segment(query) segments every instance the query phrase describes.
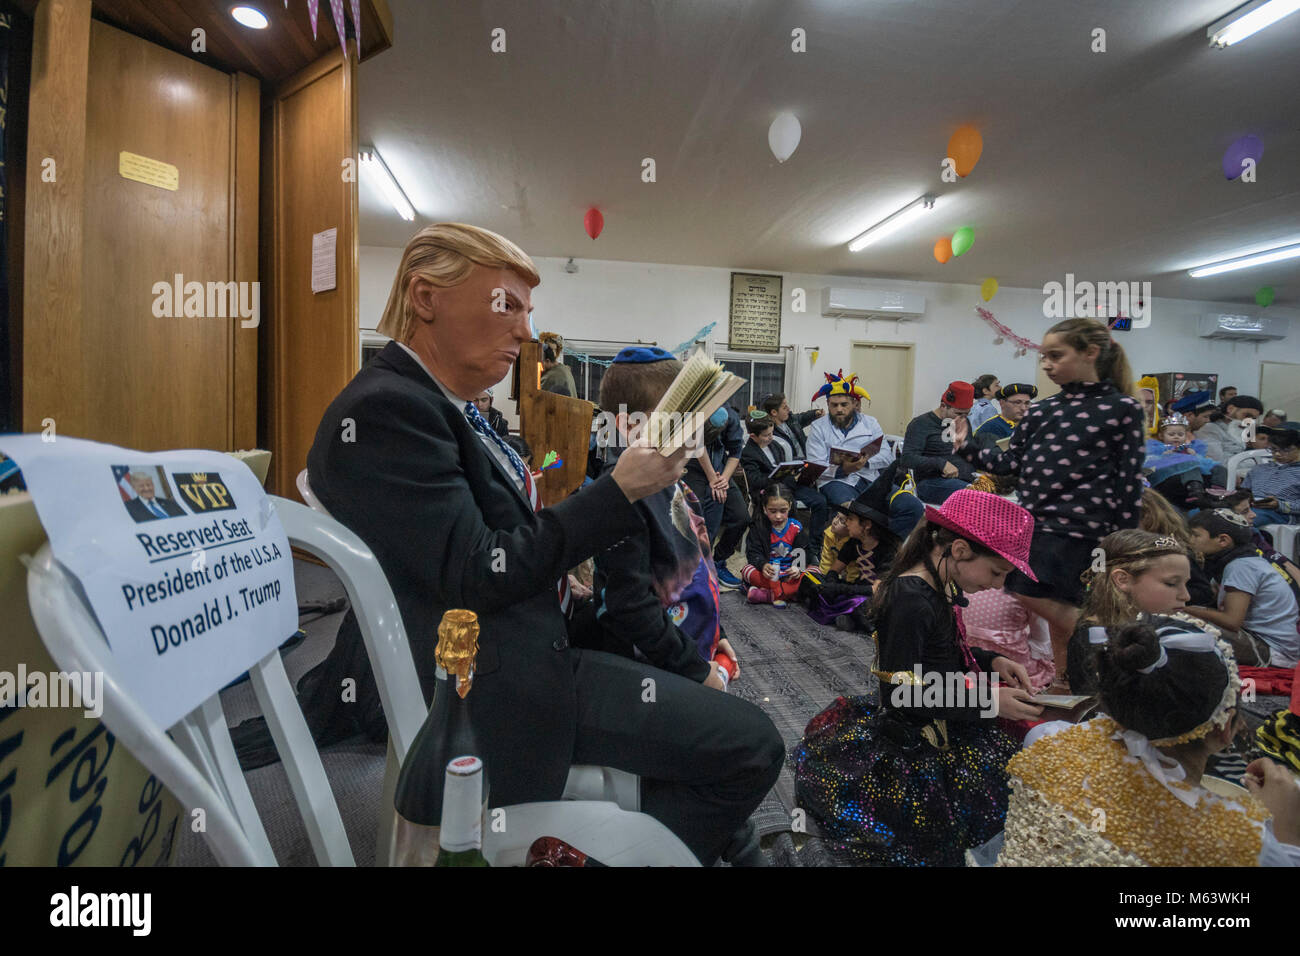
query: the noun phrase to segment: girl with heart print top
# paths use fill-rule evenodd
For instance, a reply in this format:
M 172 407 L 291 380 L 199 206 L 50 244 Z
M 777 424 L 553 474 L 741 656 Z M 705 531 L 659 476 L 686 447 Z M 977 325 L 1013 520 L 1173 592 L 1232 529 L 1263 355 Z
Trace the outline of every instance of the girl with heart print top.
M 1113 531 L 1136 526 L 1139 520 L 1144 456 L 1144 411 L 1133 395 L 1133 375 L 1124 352 L 1102 322 L 1083 318 L 1061 321 L 1048 330 L 1040 348 L 1044 370 L 1061 391 L 1034 404 L 1013 433 L 1008 448 L 972 446 L 958 424 L 958 451 L 979 468 L 994 474 L 1016 476 L 1019 501 L 1035 518 L 1035 530 L 1030 563 L 1039 581 L 1014 571 L 1005 585 L 1031 611 L 1048 619 L 1058 675 L 1064 675 L 1067 645 L 1076 625 L 1084 593 L 1080 575 L 1091 567 L 1100 539 Z

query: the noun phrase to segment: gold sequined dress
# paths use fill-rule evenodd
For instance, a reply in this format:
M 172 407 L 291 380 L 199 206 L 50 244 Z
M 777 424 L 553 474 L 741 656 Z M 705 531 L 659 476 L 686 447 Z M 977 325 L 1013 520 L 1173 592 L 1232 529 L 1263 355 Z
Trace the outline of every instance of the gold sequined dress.
M 1266 837 L 1267 810 L 1249 795 L 1237 800 L 1221 797 L 1180 780 L 1159 779 L 1125 742 L 1122 728 L 1109 717 L 1100 717 L 1040 739 L 1014 757 L 1007 766 L 1013 784 L 999 866 L 1257 866 Z

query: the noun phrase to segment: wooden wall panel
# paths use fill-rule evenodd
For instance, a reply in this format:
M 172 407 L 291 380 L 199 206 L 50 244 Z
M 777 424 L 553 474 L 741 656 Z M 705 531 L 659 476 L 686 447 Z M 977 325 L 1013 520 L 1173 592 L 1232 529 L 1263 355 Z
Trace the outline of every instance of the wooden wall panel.
M 88 397 L 80 388 L 65 393 L 59 386 L 64 380 L 63 357 L 82 353 L 83 292 L 80 277 L 85 199 L 85 132 L 91 5 L 90 0 L 45 0 L 35 13 L 32 75 L 29 114 L 24 280 L 23 347 L 22 430 L 41 431 L 43 419 L 54 417 L 58 430 L 67 432 L 61 425 L 86 422 Z M 46 158 L 54 161 L 55 182 L 41 180 Z
M 354 375 L 359 365 L 357 190 L 356 178 L 344 179 L 342 160 L 357 156 L 355 58 L 344 60 L 341 54 L 328 57 L 282 84 L 268 100 L 264 140 L 264 218 L 264 276 L 271 289 L 272 305 L 263 337 L 265 384 L 263 444 L 273 452 L 268 488 L 274 494 L 296 497 L 294 478 L 302 468 L 325 408 Z M 312 236 L 331 228 L 337 228 L 336 289 L 319 293 L 311 292 Z
M 236 281 L 252 281 L 259 280 L 259 205 L 261 85 L 255 78 L 245 74 L 237 74 L 231 79 L 235 86 L 235 108 L 232 120 L 233 165 L 237 187 L 231 194 L 233 229 L 232 259 Z M 230 445 L 231 449 L 251 449 L 258 446 L 258 360 L 259 328 L 244 328 L 242 321 L 235 325 L 230 396 L 232 411 L 232 433 Z

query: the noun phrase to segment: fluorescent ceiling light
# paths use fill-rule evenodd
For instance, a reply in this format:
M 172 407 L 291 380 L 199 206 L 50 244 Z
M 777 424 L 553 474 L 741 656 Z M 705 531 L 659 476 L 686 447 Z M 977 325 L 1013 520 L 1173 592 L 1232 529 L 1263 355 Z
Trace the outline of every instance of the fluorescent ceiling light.
M 267 17 L 260 11 L 255 8 L 247 6 L 235 6 L 230 11 L 231 16 L 241 25 L 254 29 L 265 29 L 270 25 Z
M 373 147 L 363 147 L 360 152 L 361 167 L 371 180 L 383 193 L 404 220 L 411 221 L 415 219 L 415 211 L 412 205 L 380 156 Z
M 866 230 L 849 242 L 848 247 L 851 252 L 857 252 L 881 238 L 894 232 L 902 226 L 914 220 L 921 213 L 933 209 L 935 202 L 935 196 L 926 194 L 880 222 Z
M 1190 269 L 1188 273 L 1191 277 L 1205 277 L 1245 268 L 1253 267 L 1300 257 L 1300 243 L 1251 255 L 1209 264 Z
M 1230 46 L 1255 34 L 1300 9 L 1300 0 L 1252 0 L 1210 26 L 1207 30 L 1211 45 L 1217 48 Z

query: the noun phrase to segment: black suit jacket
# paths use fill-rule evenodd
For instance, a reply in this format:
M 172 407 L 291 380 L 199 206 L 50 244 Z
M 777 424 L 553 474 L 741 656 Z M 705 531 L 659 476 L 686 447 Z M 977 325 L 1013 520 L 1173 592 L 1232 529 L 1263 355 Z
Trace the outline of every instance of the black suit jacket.
M 745 473 L 751 497 L 756 501 L 763 490 L 770 482 L 769 475 L 773 467 L 769 462 L 763 450 L 750 439 L 743 447 L 740 457 L 741 467 Z M 767 447 L 778 465 L 785 460 L 784 449 L 774 441 Z M 783 483 L 790 487 L 794 486 L 794 479 L 790 479 Z
M 152 520 L 158 520 L 159 516 L 148 510 L 141 499 L 137 497 L 132 499 L 126 503 L 127 510 L 137 522 Z M 154 502 L 170 517 L 184 516 L 185 512 L 171 499 L 159 497 L 155 497 Z
M 478 613 L 480 628 L 476 674 L 469 700 L 476 739 L 489 768 L 493 806 L 560 798 L 571 762 L 575 730 L 575 695 L 565 618 L 558 605 L 556 585 L 567 569 L 629 535 L 646 533 L 643 520 L 609 475 L 557 505 L 535 514 L 502 465 L 487 451 L 461 411 L 401 347 L 391 342 L 355 377 L 326 410 L 307 460 L 312 489 L 332 515 L 360 536 L 374 552 L 389 581 L 402 615 L 427 701 L 434 691 L 436 630 L 445 609 L 464 608 Z M 355 648 L 360 634 L 350 613 L 335 648 L 358 669 L 369 666 Z M 342 442 L 343 419 L 353 419 L 355 442 Z

